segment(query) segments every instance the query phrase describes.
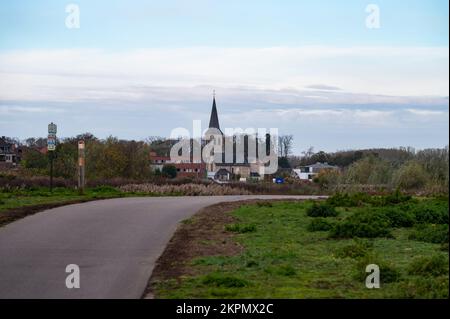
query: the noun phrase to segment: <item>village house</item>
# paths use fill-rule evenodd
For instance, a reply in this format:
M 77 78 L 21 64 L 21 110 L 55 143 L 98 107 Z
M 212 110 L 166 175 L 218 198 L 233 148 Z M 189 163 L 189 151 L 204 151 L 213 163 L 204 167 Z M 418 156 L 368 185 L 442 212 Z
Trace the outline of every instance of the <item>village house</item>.
M 15 166 L 20 162 L 22 154 L 22 150 L 14 143 L 8 141 L 4 135 L 0 139 L 0 165 L 5 167 L 6 166 Z
M 339 167 L 331 165 L 330 166 L 327 162 L 323 163 L 317 162 L 317 163 L 305 166 L 302 166 L 298 168 L 293 170 L 294 177 L 298 178 L 302 180 L 307 180 L 312 181 L 316 175 L 326 170 L 339 170 Z

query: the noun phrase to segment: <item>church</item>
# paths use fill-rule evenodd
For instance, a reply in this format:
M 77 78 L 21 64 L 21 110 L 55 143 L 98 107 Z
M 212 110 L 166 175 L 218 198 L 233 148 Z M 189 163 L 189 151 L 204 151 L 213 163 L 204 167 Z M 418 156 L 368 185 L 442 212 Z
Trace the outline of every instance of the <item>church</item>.
M 203 148 L 210 141 L 214 146 L 214 152 L 205 160 L 206 164 L 207 178 L 222 181 L 228 181 L 233 180 L 246 181 L 250 179 L 257 180 L 261 179 L 261 169 L 264 165 L 258 160 L 258 147 L 261 147 L 256 136 L 240 135 L 226 136 L 223 132 L 220 126 L 218 113 L 215 94 L 214 93 L 208 129 L 204 135 L 202 143 Z M 231 149 L 226 148 L 227 141 L 228 142 Z M 254 145 L 252 153 L 250 150 L 252 145 Z
M 234 181 L 238 181 L 261 180 L 267 170 L 267 166 L 259 158 L 271 159 L 267 156 L 267 150 L 272 146 L 269 153 L 272 154 L 272 148 L 275 146 L 271 143 L 270 135 L 267 133 L 265 139 L 258 139 L 257 135 L 233 131 L 230 137 L 225 134 L 220 126 L 218 111 L 215 94 L 214 93 L 212 104 L 209 125 L 201 139 L 192 138 L 179 140 L 171 147 L 170 156 L 159 156 L 153 151 L 151 155 L 152 169 L 161 171 L 164 166 L 169 164 L 176 167 L 178 177 L 205 178 L 221 182 Z M 266 151 L 263 155 L 258 153 L 258 150 Z

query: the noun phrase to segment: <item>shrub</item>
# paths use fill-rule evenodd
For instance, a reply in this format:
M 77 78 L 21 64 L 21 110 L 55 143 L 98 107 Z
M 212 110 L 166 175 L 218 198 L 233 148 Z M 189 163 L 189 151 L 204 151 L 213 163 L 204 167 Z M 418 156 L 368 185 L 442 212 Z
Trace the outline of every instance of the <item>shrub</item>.
M 388 220 L 389 220 L 391 228 L 392 227 L 412 227 L 416 221 L 415 216 L 413 213 L 406 211 L 399 209 L 401 208 L 394 207 L 391 207 L 387 208 L 383 208 L 380 212 L 385 215 Z
M 352 238 L 357 237 L 362 238 L 391 237 L 389 220 L 382 214 L 366 210 L 364 211 L 356 212 L 341 222 L 337 223 L 331 231 L 330 236 L 333 238 Z
M 412 233 L 408 236 L 410 240 L 414 240 L 432 243 L 441 244 L 449 242 L 449 230 L 448 225 L 443 225 L 427 224 L 425 225 L 420 225 L 416 226 Z
M 366 271 L 366 267 L 371 264 L 378 265 L 380 270 L 380 283 L 388 283 L 397 282 L 401 280 L 401 274 L 398 269 L 397 269 L 390 263 L 383 260 L 376 256 L 371 254 L 367 254 L 362 258 L 358 261 L 356 273 L 355 278 L 361 282 L 365 282 L 365 280 L 369 274 Z
M 414 214 L 416 219 L 418 223 L 446 224 L 450 223 L 449 222 L 449 217 L 448 202 L 436 201 L 425 201 L 416 207 L 412 209 L 412 213 Z
M 334 207 L 353 207 L 364 206 L 365 204 L 379 207 L 384 206 L 389 206 L 404 203 L 411 201 L 412 197 L 410 195 L 406 195 L 402 194 L 399 190 L 397 190 L 390 194 L 382 196 L 372 196 L 366 193 L 359 192 L 353 193 L 337 193 L 326 200 L 328 204 Z
M 243 279 L 242 279 L 235 277 L 229 276 L 225 276 L 221 274 L 209 274 L 203 278 L 202 283 L 205 285 L 210 285 L 218 287 L 235 288 L 239 288 L 244 287 L 249 285 L 249 282 Z
M 397 287 L 396 292 L 390 297 L 395 298 L 403 298 L 438 299 L 448 299 L 449 293 L 449 281 L 447 276 L 443 277 L 415 277 L 411 280 L 399 283 Z
M 231 224 L 225 226 L 225 230 L 227 231 L 239 233 L 246 233 L 255 232 L 256 230 L 256 226 L 252 224 Z
M 441 254 L 436 255 L 429 257 L 420 257 L 415 259 L 410 265 L 407 272 L 411 275 L 415 275 L 427 277 L 430 276 L 436 277 L 437 276 L 449 274 L 448 273 L 449 266 L 448 259 Z
M 177 175 L 177 168 L 173 165 L 164 165 L 162 169 L 162 175 L 171 178 L 175 178 Z
M 332 229 L 333 227 L 333 223 L 324 218 L 315 218 L 311 220 L 307 227 L 307 230 L 311 232 L 322 231 L 328 231 Z
M 325 203 L 315 203 L 310 207 L 308 208 L 307 212 L 307 216 L 312 217 L 335 217 L 339 214 L 338 213 L 335 209 L 335 208 Z
M 355 207 L 363 205 L 365 203 L 369 202 L 369 195 L 364 193 L 337 193 L 332 196 L 328 198 L 326 202 L 330 205 L 334 207 Z
M 345 246 L 339 250 L 338 251 L 336 255 L 341 258 L 358 258 L 366 256 L 368 252 L 372 249 L 373 245 L 373 243 L 369 241 L 365 240 L 354 240 L 356 241 L 352 244 Z

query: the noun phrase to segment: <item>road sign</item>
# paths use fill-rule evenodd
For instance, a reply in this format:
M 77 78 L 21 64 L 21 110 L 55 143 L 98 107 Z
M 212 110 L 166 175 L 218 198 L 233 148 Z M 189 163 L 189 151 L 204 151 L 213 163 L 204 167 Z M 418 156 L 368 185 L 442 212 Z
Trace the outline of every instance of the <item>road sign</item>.
M 47 145 L 48 151 L 54 151 L 56 148 L 56 136 L 49 135 L 47 139 Z
M 52 122 L 48 125 L 48 134 L 51 135 L 56 136 L 57 130 L 57 125 Z

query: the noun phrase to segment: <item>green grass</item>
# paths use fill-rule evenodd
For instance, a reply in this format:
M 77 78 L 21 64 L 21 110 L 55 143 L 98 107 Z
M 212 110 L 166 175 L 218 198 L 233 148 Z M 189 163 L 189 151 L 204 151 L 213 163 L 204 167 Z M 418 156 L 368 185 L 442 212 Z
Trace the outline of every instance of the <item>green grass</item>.
M 54 188 L 51 193 L 49 188 L 39 187 L 26 189 L 6 190 L 0 190 L 0 214 L 5 211 L 21 207 L 45 204 L 63 203 L 80 200 L 112 198 L 125 196 L 125 194 L 112 187 L 103 186 L 99 187 L 86 189 L 83 195 L 80 195 L 77 190 L 65 188 Z
M 440 244 L 410 239 L 410 234 L 415 230 L 410 227 L 396 228 L 385 222 L 389 236 L 364 239 L 352 238 L 330 238 L 330 231 L 311 231 L 307 229 L 315 218 L 307 216 L 307 212 L 312 206 L 311 202 L 296 203 L 292 202 L 275 202 L 270 206 L 261 205 L 243 206 L 231 213 L 239 222 L 225 228 L 235 233 L 235 240 L 245 247 L 245 251 L 237 256 L 210 256 L 198 258 L 190 262 L 195 274 L 199 275 L 182 277 L 181 281 L 171 280 L 159 282 L 156 286 L 156 295 L 160 298 L 448 298 L 448 251 L 443 251 Z M 369 215 L 372 205 L 362 205 L 365 207 L 337 207 L 338 217 L 327 217 L 326 220 L 333 224 L 341 224 L 348 220 L 365 222 L 365 218 L 360 219 L 353 217 L 362 211 Z M 365 266 L 369 263 L 376 263 L 381 267 L 381 289 L 366 289 L 365 284 Z M 242 233 L 242 225 L 252 225 L 252 231 Z M 434 267 L 438 267 L 433 276 L 424 277 L 423 272 L 433 272 Z M 396 203 L 387 203 L 383 202 L 384 206 L 403 205 L 403 200 Z M 414 208 L 416 201 L 412 202 L 410 209 Z M 447 266 L 443 272 L 443 263 Z

